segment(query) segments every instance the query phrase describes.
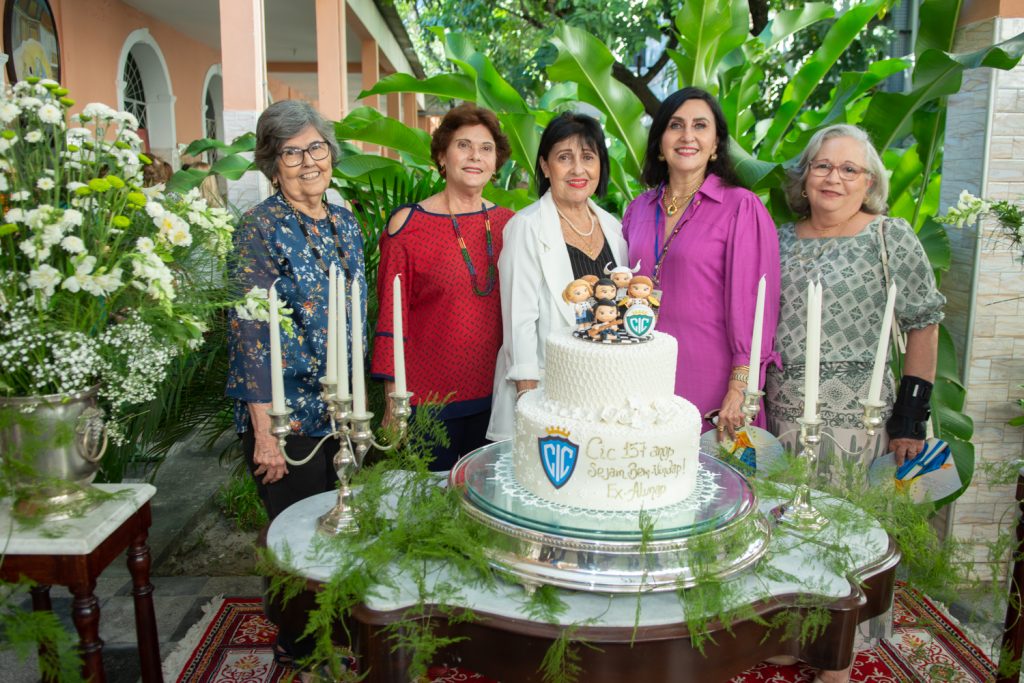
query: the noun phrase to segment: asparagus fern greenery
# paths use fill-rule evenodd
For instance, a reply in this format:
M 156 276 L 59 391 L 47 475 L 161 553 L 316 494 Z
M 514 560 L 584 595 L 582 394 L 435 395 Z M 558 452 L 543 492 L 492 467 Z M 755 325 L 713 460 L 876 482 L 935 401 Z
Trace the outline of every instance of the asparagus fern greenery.
M 355 607 L 400 585 L 414 587 L 415 599 L 401 620 L 383 627 L 385 638 L 409 657 L 409 680 L 422 676 L 439 653 L 458 639 L 447 626 L 479 618 L 455 599 L 467 589 L 489 589 L 519 598 L 522 611 L 534 621 L 556 625 L 557 635 L 538 668 L 542 679 L 550 683 L 581 681 L 581 648 L 599 646 L 586 642 L 585 631 L 591 620 L 567 620 L 569 592 L 545 585 L 530 591 L 510 586 L 511 579 L 490 565 L 484 548 L 497 542 L 489 531 L 461 512 L 461 492 L 438 486 L 437 476 L 425 468 L 431 445 L 447 438 L 432 409 L 419 409 L 410 425 L 408 439 L 398 451 L 356 475 L 358 529 L 350 535 L 316 541 L 321 561 L 335 570 L 317 595 L 317 605 L 309 617 L 307 632 L 318 644 L 309 664 L 326 667 L 342 680 L 357 680 L 357 674 L 345 671 L 344 662 L 350 651 L 337 648 L 339 623 L 345 628 Z M 878 523 L 897 541 L 903 555 L 900 576 L 936 599 L 951 601 L 954 591 L 981 584 L 957 541 L 940 541 L 929 522 L 932 507 L 915 503 L 895 486 L 868 487 L 865 472 L 859 477 L 832 477 L 814 480 L 814 488 L 828 492 L 814 501 L 830 520 L 829 533 L 804 535 L 777 528 L 772 543 L 804 548 L 803 554 L 815 557 L 829 572 L 856 582 L 854 552 L 841 541 Z M 819 637 L 829 624 L 829 593 L 823 579 L 796 576 L 764 561 L 743 574 L 748 587 L 741 591 L 738 581 L 715 579 L 710 570 L 723 539 L 710 535 L 697 541 L 688 559 L 699 579 L 696 586 L 675 591 L 694 646 L 700 650 L 731 637 L 732 625 L 749 619 L 768 628 L 771 633 L 806 641 Z M 769 477 L 763 472 L 750 480 L 760 499 L 785 501 L 792 497 L 792 484 L 809 475 L 802 460 L 785 457 Z M 765 588 L 781 580 L 801 585 L 802 600 L 791 609 L 758 612 L 750 603 L 750 583 Z M 291 560 L 286 553 L 279 557 L 265 556 L 265 569 L 272 574 L 276 599 L 289 600 L 305 588 L 305 579 L 287 570 Z M 651 519 L 644 514 L 640 520 L 641 538 L 652 538 Z M 638 597 L 634 628 L 636 634 L 642 619 L 642 599 Z M 352 638 L 346 630 L 339 640 Z M 436 571 L 443 561 L 446 572 Z

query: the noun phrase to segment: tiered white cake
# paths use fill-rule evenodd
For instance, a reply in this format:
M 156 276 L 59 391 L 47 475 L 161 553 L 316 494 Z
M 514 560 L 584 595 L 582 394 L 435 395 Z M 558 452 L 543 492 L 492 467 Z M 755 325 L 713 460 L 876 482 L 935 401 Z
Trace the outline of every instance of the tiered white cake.
M 576 339 L 569 330 L 551 335 L 546 341 L 545 380 L 540 390 L 528 392 L 518 402 L 513 454 L 514 475 L 525 488 L 544 500 L 589 509 L 623 511 L 657 508 L 677 503 L 687 498 L 695 488 L 699 457 L 700 417 L 694 404 L 674 395 L 677 342 L 672 336 L 655 332 L 651 341 L 639 344 L 605 344 Z

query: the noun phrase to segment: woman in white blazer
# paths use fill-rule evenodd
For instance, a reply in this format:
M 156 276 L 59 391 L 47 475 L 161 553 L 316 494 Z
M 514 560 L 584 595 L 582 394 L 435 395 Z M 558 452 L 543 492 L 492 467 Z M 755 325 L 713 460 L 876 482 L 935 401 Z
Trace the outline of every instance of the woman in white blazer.
M 609 165 L 604 135 L 599 122 L 590 116 L 566 112 L 550 121 L 539 142 L 537 169 L 541 199 L 517 213 L 506 225 L 502 252 L 498 261 L 504 342 L 498 354 L 493 395 L 493 408 L 486 438 L 497 441 L 511 438 L 514 427 L 514 408 L 519 395 L 537 387 L 544 377 L 544 341 L 552 331 L 573 326 L 576 322 L 573 306 L 562 299 L 563 290 L 574 280 L 588 274 L 603 278 L 607 264 L 626 265 L 627 251 L 618 220 L 592 202 L 592 195 L 604 196 L 608 183 Z

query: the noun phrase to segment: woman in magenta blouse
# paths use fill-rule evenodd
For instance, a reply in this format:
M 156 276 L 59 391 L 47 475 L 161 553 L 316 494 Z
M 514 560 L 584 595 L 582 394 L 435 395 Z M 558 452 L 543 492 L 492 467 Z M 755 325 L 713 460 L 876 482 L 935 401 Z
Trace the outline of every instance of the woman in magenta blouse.
M 651 277 L 662 296 L 657 329 L 676 337 L 679 347 L 675 393 L 693 402 L 703 414 L 720 409 L 719 429 L 731 435 L 742 423 L 741 405 L 746 384 L 757 289 L 760 276 L 767 275 L 760 386 L 768 363 L 779 361 L 772 345 L 779 313 L 779 249 L 775 225 L 758 196 L 739 186 L 728 153 L 729 138 L 725 120 L 718 102 L 705 91 L 690 87 L 677 91 L 664 100 L 651 125 L 642 176 L 649 189 L 629 204 L 623 219 L 623 234 L 627 242 L 630 264 L 640 264 L 640 273 Z M 756 424 L 765 425 L 762 410 Z

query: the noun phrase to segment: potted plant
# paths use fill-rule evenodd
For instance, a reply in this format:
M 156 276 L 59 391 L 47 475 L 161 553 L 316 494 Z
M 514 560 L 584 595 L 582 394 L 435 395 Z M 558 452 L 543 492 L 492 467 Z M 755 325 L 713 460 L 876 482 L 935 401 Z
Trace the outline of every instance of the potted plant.
M 223 261 L 230 247 L 231 215 L 223 209 L 208 207 L 196 189 L 183 195 L 163 194 L 163 187 L 142 188 L 142 169 L 147 163 L 134 116 L 94 102 L 69 118 L 66 112 L 74 103 L 57 82 L 32 78 L 6 89 L 0 97 L 0 263 L 0 450 L 20 502 L 47 505 L 66 503 L 81 496 L 81 486 L 91 481 L 107 441 L 123 438 L 118 422 L 136 405 L 152 400 L 174 357 L 202 344 L 207 321 L 218 305 L 210 298 L 221 280 Z

